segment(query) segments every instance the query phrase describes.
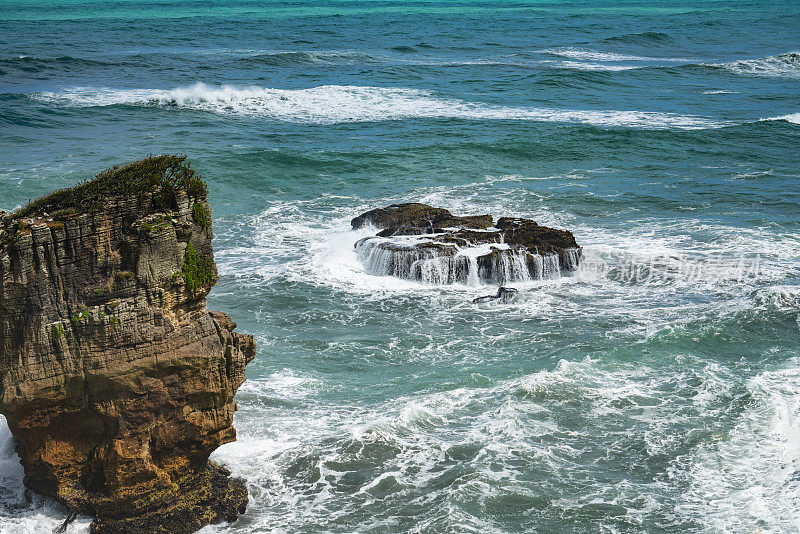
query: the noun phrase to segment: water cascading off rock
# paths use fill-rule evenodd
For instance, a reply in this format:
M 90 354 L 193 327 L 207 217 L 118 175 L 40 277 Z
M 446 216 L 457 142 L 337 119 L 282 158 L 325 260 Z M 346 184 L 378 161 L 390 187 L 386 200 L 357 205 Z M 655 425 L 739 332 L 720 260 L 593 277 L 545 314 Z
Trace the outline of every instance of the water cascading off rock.
M 460 217 L 452 215 L 448 210 L 417 203 L 391 205 L 369 211 L 353 219 L 353 230 L 371 226 L 381 229 L 376 235 L 363 238 L 355 244 L 356 253 L 369 274 L 390 276 L 432 284 L 502 284 L 560 277 L 562 273 L 576 270 L 583 255 L 571 232 L 542 226 L 529 219 L 502 217 L 495 222 L 491 215 Z

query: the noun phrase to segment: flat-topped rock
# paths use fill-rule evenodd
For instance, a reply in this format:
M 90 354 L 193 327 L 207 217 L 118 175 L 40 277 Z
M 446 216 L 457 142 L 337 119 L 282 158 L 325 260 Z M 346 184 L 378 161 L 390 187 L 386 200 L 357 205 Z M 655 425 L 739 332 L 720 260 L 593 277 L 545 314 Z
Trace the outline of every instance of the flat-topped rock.
M 402 204 L 393 204 L 384 208 L 373 209 L 355 218 L 351 222 L 353 229 L 358 229 L 368 226 L 372 226 L 385 230 L 382 234 L 397 235 L 411 235 L 428 232 L 437 229 L 454 227 L 483 228 L 490 227 L 493 223 L 492 215 L 481 215 L 465 217 L 454 217 L 449 210 L 418 203 L 404 203 Z
M 486 283 L 497 284 L 555 277 L 577 268 L 581 258 L 581 250 L 571 232 L 539 225 L 535 220 L 502 216 L 495 224 L 493 215 L 457 216 L 445 209 L 417 203 L 392 205 L 368 211 L 352 220 L 353 229 L 372 227 L 379 229 L 375 236 L 363 238 L 356 243 L 355 248 L 368 273 L 393 276 L 436 284 L 464 283 L 469 284 Z

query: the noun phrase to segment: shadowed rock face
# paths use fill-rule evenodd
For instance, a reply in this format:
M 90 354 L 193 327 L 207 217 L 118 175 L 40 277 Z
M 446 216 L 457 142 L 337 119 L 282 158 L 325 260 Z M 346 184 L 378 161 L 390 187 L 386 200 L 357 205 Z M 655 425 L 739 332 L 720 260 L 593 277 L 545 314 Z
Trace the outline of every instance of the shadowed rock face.
M 581 258 L 581 250 L 571 232 L 542 226 L 529 219 L 502 217 L 495 222 L 491 215 L 461 217 L 452 215 L 448 210 L 417 203 L 391 205 L 369 211 L 353 219 L 352 226 L 356 229 L 372 226 L 380 229 L 376 236 L 363 238 L 356 243 L 356 249 L 368 272 L 438 284 L 465 283 L 469 284 L 482 283 L 501 284 L 511 282 L 553 277 L 576 269 Z
M 203 188 L 157 188 L 132 195 L 110 196 L 88 210 L 70 208 L 55 216 L 29 209 L 23 218 L 0 213 L 0 411 L 7 417 L 25 473 L 25 485 L 34 491 L 54 497 L 70 508 L 94 516 L 93 533 L 190 533 L 210 523 L 234 520 L 247 506 L 247 491 L 242 482 L 228 478 L 227 472 L 207 461 L 212 450 L 236 439 L 232 421 L 236 406 L 234 394 L 245 378 L 245 366 L 256 354 L 252 336 L 234 333 L 235 324 L 225 313 L 207 311 L 206 296 L 216 281 L 209 207 Z

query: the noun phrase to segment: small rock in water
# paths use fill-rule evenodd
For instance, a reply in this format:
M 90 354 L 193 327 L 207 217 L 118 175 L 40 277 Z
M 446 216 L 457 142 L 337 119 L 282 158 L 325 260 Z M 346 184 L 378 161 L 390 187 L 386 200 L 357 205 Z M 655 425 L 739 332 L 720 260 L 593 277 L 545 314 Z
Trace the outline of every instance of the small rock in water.
M 388 275 L 430 284 L 460 284 L 475 285 L 480 283 L 502 286 L 508 283 L 555 278 L 577 269 L 582 254 L 573 234 L 569 231 L 541 226 L 535 220 L 503 216 L 496 221 L 491 214 L 458 216 L 445 209 L 418 203 L 406 203 L 370 210 L 353 219 L 351 223 L 354 230 L 370 227 L 379 229 L 376 235 L 361 238 L 353 246 L 367 273 L 373 275 Z
M 489 295 L 480 297 L 473 299 L 472 303 L 479 303 L 498 299 L 502 301 L 500 302 L 506 303 L 510 302 L 515 296 L 518 292 L 518 290 L 514 288 L 508 288 L 502 286 L 498 288 L 496 295 Z

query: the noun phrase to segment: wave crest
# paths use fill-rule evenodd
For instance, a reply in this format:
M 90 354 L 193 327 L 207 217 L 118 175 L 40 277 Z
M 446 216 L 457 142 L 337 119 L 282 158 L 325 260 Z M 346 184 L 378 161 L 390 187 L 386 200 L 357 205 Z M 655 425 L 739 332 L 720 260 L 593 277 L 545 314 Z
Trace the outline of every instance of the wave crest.
M 782 116 L 772 117 L 761 120 L 763 121 L 782 121 L 791 123 L 796 124 L 800 124 L 800 113 L 793 113 L 795 114 L 790 114 Z
M 372 57 L 366 54 L 353 51 L 334 51 L 285 51 L 265 52 L 250 56 L 239 58 L 239 62 L 263 65 L 284 67 L 287 66 L 295 66 L 313 64 L 348 64 L 357 62 L 361 63 L 373 61 Z
M 704 117 L 651 111 L 603 110 L 578 110 L 503 106 L 438 97 L 427 91 L 407 88 L 327 85 L 306 89 L 290 90 L 258 87 L 212 86 L 199 83 L 192 86 L 169 90 L 137 89 L 79 88 L 57 93 L 48 92 L 31 95 L 42 102 L 75 107 L 92 107 L 118 105 L 191 109 L 223 114 L 228 113 L 256 116 L 290 122 L 333 124 L 337 123 L 370 122 L 419 118 L 481 120 L 516 120 L 584 124 L 605 127 L 628 127 L 648 129 L 698 129 L 722 127 L 729 124 Z
M 685 62 L 690 60 L 683 58 L 670 58 L 641 56 L 579 48 L 569 47 L 565 48 L 548 49 L 540 51 L 541 53 L 579 60 L 607 62 L 639 61 L 660 62 Z
M 634 43 L 643 44 L 669 42 L 673 39 L 667 34 L 662 32 L 646 31 L 644 32 L 636 33 L 632 33 L 609 37 L 604 39 L 605 42 L 611 42 Z
M 744 75 L 778 77 L 800 78 L 800 53 L 796 52 L 791 52 L 784 54 L 755 59 L 739 60 L 723 63 L 711 64 L 711 66 L 725 69 L 737 74 Z

